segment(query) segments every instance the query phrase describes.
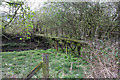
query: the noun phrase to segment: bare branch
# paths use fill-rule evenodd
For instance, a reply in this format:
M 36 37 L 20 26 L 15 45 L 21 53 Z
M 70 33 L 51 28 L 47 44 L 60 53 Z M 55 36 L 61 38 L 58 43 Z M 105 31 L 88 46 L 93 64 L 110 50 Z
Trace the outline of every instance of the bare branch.
M 21 6 L 19 6 L 15 12 L 12 18 L 4 27 L 6 27 L 12 22 L 15 17 L 17 13 L 17 12 Z

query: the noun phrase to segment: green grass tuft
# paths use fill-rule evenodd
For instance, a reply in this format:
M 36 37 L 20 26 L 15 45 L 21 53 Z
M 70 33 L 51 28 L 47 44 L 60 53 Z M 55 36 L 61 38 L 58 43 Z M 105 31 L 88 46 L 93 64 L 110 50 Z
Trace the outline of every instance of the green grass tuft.
M 14 76 L 12 75 L 16 75 L 16 78 L 25 78 L 34 67 L 42 61 L 42 53 L 52 53 L 49 56 L 49 62 L 50 78 L 58 78 L 56 77 L 63 78 L 82 78 L 84 73 L 82 67 L 80 66 L 86 66 L 82 64 L 81 64 L 79 60 L 79 58 L 76 58 L 71 55 L 62 53 L 60 52 L 54 52 L 57 50 L 53 49 L 50 49 L 46 50 L 33 50 L 17 52 L 3 52 L 1 53 L 2 57 L 2 72 L 3 78 L 8 78 Z M 38 75 L 34 75 L 33 78 L 42 78 L 42 70 L 41 70 L 36 74 Z M 71 63 L 73 63 L 72 67 L 72 71 L 70 71 L 71 65 Z

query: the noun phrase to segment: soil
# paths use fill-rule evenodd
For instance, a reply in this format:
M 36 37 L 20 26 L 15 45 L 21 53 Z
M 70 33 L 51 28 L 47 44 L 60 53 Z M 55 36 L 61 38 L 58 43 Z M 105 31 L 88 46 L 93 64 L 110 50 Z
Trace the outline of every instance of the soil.
M 48 45 L 47 41 L 43 40 L 45 39 L 35 37 L 34 39 L 22 41 L 22 39 L 21 41 L 19 37 L 9 40 L 3 37 L 2 38 L 2 45 L 5 44 L 11 43 L 12 44 L 25 44 L 25 46 L 20 46 L 22 45 L 18 46 L 12 46 L 14 45 L 9 46 L 11 45 L 7 46 L 2 46 L 2 52 L 15 51 L 20 51 L 29 50 L 40 49 L 44 49 L 45 50 L 51 48 L 49 44 Z M 40 41 L 40 44 L 37 44 L 39 43 L 35 41 L 38 40 Z

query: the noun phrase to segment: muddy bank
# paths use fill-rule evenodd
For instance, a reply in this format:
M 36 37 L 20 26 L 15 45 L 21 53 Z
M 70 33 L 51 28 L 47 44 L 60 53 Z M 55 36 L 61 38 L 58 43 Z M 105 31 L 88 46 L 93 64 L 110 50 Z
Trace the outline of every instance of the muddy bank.
M 34 38 L 30 40 L 26 40 L 24 41 L 20 40 L 20 38 L 19 37 L 9 40 L 4 37 L 2 37 L 2 52 L 15 51 L 20 51 L 29 50 L 40 49 L 44 49 L 45 50 L 51 48 L 49 44 L 46 40 L 41 38 L 35 37 Z M 39 44 L 38 42 L 39 39 Z

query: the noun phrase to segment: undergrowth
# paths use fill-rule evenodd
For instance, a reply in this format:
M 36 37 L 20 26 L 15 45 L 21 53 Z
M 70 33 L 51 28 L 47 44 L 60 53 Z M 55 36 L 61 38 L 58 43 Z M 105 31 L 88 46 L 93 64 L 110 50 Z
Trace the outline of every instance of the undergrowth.
M 88 66 L 90 67 L 89 71 L 86 70 L 86 68 L 83 68 L 85 72 L 85 76 L 83 77 L 88 78 L 119 78 L 119 66 L 118 68 L 119 64 L 119 56 L 118 52 L 119 54 L 118 42 L 112 42 L 107 40 L 106 42 L 106 40 L 104 41 L 100 40 L 96 40 L 90 43 L 91 44 L 91 48 L 82 50 L 85 52 L 83 53 L 87 53 L 90 55 L 85 56 L 87 55 L 83 55 L 83 58 L 85 58 L 89 64 Z
M 49 49 L 47 50 L 33 50 L 17 52 L 13 51 L 15 52 L 3 52 L 2 55 L 2 74 L 3 78 L 25 78 L 34 67 L 42 61 L 42 53 L 46 53 L 50 52 L 51 54 L 49 56 L 49 70 L 50 70 L 49 72 L 50 78 L 59 78 L 57 77 L 62 78 L 82 78 L 84 73 L 83 70 L 83 66 L 87 65 L 82 63 L 83 62 L 85 62 L 80 60 L 82 59 L 76 58 L 74 56 L 60 52 L 56 52 L 56 50 L 54 49 Z M 36 75 L 33 76 L 33 78 L 42 78 L 42 70 L 41 70 L 39 71 L 38 71 Z
M 15 43 L 14 42 L 10 43 L 2 44 L 2 47 L 22 47 L 29 46 L 27 44 L 23 43 Z
M 51 53 L 49 56 L 49 74 L 50 78 L 118 78 L 118 71 L 119 59 L 119 55 L 118 42 L 114 43 L 107 41 L 95 40 L 97 41 L 94 41 L 90 42 L 90 46 L 86 48 L 81 48 L 81 55 L 78 57 L 76 57 L 76 52 L 73 54 L 69 48 L 68 53 L 68 54 L 63 53 L 59 48 L 59 52 L 56 52 L 56 50 L 51 48 L 52 49 L 42 50 L 33 50 L 17 52 L 2 52 L 2 71 L 3 77 L 8 78 L 25 78 L 34 67 L 42 61 L 42 53 Z M 42 78 L 42 70 L 40 70 L 37 74 L 32 77 L 34 78 Z

